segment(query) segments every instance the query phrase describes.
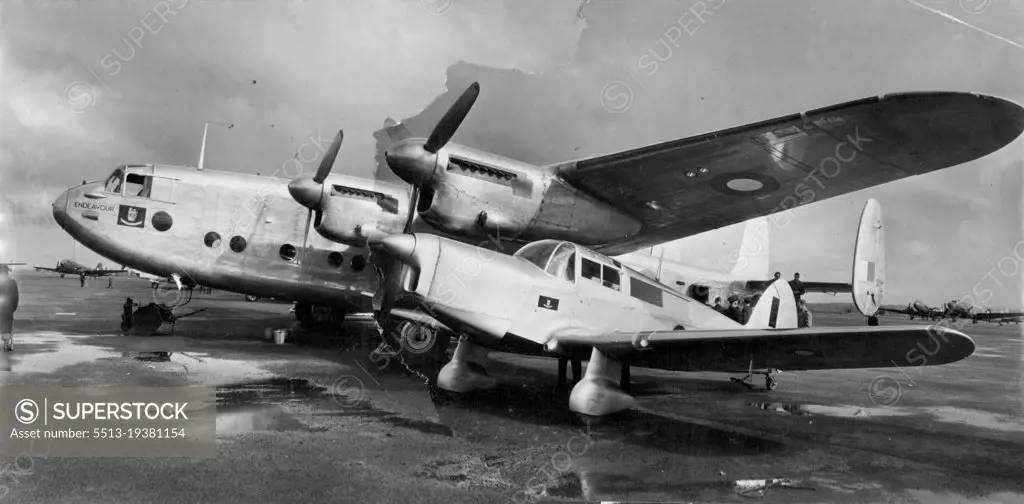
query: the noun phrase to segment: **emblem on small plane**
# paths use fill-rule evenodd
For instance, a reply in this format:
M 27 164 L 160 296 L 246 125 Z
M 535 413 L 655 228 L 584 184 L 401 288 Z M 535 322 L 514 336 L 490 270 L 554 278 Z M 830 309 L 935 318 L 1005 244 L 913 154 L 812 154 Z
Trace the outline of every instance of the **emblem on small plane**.
M 547 297 L 540 294 L 538 303 L 538 307 L 543 308 L 554 311 L 557 311 L 558 309 L 559 300 L 554 298 Z
M 126 205 L 119 205 L 118 225 L 133 227 L 144 228 L 146 213 L 146 208 L 137 207 Z

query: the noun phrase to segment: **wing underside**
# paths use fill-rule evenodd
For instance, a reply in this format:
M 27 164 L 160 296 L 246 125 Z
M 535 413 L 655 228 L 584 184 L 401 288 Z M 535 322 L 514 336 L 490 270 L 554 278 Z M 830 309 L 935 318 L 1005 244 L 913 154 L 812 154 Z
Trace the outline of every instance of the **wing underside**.
M 557 164 L 549 168 L 570 184 L 642 220 L 642 232 L 624 241 L 599 248 L 608 255 L 618 255 L 718 228 L 907 177 L 919 175 L 978 159 L 1004 147 L 1024 132 L 1024 108 L 1003 99 L 967 93 L 934 92 L 893 94 L 865 99 L 731 129 L 608 155 Z
M 782 330 L 762 330 L 744 329 L 705 331 L 695 330 L 667 331 L 632 335 L 616 334 L 593 338 L 558 339 L 559 345 L 593 347 L 614 358 L 635 366 L 684 371 L 746 371 L 752 360 L 756 368 L 768 368 L 786 371 L 865 368 L 901 367 L 944 364 L 960 360 L 972 354 L 975 348 L 973 340 L 958 331 L 937 326 L 833 327 Z

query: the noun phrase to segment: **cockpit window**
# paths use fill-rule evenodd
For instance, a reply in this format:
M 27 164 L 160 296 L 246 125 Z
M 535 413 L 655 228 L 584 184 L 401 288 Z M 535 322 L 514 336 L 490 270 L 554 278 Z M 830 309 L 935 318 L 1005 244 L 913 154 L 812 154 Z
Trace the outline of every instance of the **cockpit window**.
M 129 173 L 126 178 L 125 189 L 125 196 L 149 197 L 149 190 L 148 177 L 141 174 Z
M 525 246 L 518 250 L 514 255 L 527 260 L 539 268 L 544 270 L 551 255 L 560 242 L 556 241 L 540 241 Z
M 124 172 L 123 170 L 119 168 L 113 172 L 111 176 L 106 181 L 104 187 L 105 192 L 116 193 L 120 194 L 121 190 Z
M 570 282 L 574 282 L 575 276 L 575 260 L 576 256 L 575 251 L 575 247 L 566 243 L 562 243 L 556 250 L 547 264 L 546 272 L 556 277 L 566 280 Z
M 594 261 L 586 258 L 582 258 L 581 263 L 581 277 L 599 283 L 605 287 L 615 290 L 621 290 L 621 280 L 619 271 L 611 266 Z

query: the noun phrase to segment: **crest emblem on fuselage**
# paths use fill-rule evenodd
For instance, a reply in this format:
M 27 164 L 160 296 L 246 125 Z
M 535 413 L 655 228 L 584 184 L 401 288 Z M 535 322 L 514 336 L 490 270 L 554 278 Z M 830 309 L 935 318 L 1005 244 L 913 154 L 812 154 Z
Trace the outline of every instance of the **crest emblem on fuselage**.
M 146 212 L 146 208 L 137 207 L 126 205 L 119 205 L 118 220 L 118 224 L 124 226 L 140 228 L 144 227 Z

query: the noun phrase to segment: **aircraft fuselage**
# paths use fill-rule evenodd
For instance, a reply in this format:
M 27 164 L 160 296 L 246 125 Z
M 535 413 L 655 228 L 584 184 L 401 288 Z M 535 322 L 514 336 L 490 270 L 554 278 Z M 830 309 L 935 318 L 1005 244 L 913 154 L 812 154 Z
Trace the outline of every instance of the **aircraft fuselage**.
M 365 249 L 332 242 L 307 229 L 308 210 L 295 202 L 288 192 L 286 179 L 163 165 L 128 165 L 117 170 L 106 181 L 89 183 L 66 190 L 53 204 L 53 215 L 63 229 L 91 250 L 118 263 L 161 276 L 179 275 L 183 281 L 235 292 L 338 305 L 364 305 L 378 284 Z

